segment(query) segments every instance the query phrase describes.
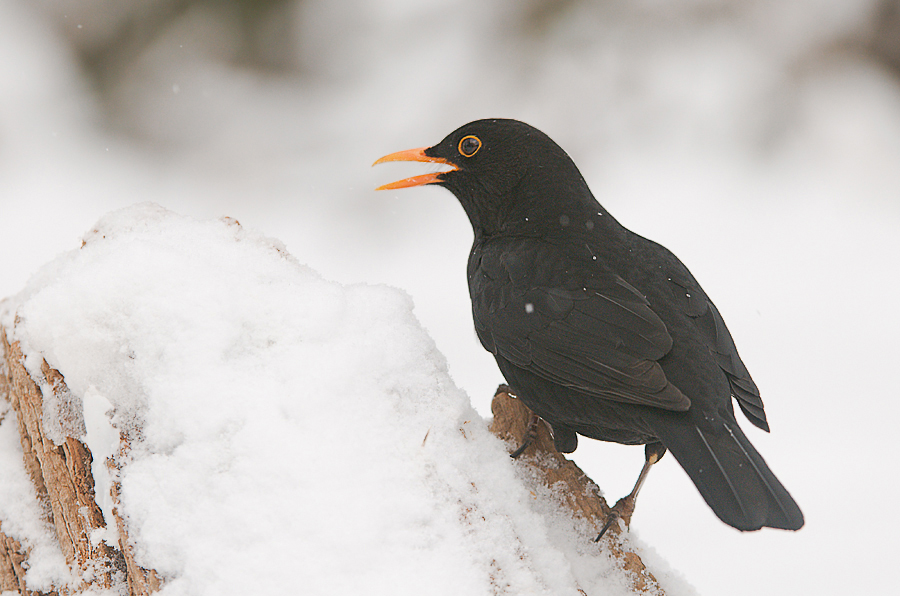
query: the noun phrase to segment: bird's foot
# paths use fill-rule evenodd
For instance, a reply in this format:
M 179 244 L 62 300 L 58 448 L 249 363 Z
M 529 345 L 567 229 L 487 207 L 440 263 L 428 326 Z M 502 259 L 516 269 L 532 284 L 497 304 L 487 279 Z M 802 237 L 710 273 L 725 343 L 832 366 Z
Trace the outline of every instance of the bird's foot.
M 630 521 L 635 509 L 635 499 L 631 493 L 621 499 L 610 509 L 605 522 L 594 542 L 598 542 L 610 528 L 613 524 L 617 523 L 620 519 L 625 522 L 626 528 L 630 526 Z
M 510 396 L 515 397 L 515 395 L 512 390 L 508 385 L 504 384 L 500 384 L 497 388 L 495 392 L 494 397 L 502 393 L 505 393 Z
M 522 443 L 515 451 L 510 454 L 510 458 L 517 459 L 537 438 L 538 426 L 540 422 L 540 418 L 536 414 L 532 414 L 526 429 L 526 432 Z

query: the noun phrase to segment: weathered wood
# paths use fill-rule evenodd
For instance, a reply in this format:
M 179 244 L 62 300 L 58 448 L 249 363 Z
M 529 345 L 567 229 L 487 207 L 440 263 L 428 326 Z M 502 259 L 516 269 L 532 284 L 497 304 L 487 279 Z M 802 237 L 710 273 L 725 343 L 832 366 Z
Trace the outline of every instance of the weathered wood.
M 56 532 L 58 542 L 67 562 L 86 583 L 71 588 L 78 591 L 91 587 L 112 588 L 126 584 L 130 594 L 145 596 L 159 589 L 160 583 L 155 572 L 143 569 L 133 560 L 133 549 L 122 546 L 128 544 L 127 528 L 118 512 L 118 490 L 113 491 L 116 522 L 119 538 L 118 549 L 101 540 L 92 540 L 92 534 L 105 529 L 106 524 L 95 497 L 91 467 L 93 460 L 90 448 L 75 437 L 66 437 L 62 444 L 57 445 L 45 433 L 43 418 L 44 407 L 41 386 L 59 395 L 68 391 L 63 376 L 42 360 L 40 378 L 35 381 L 24 366 L 24 356 L 18 342 L 8 343 L 6 331 L 0 327 L 0 354 L 4 363 L 0 376 L 0 397 L 7 399 L 16 413 L 23 453 L 23 463 L 33 482 L 36 494 Z M 6 551 L 9 564 L 5 565 L 0 549 L 0 582 L 8 581 L 10 569 L 15 570 L 14 561 L 22 562 L 15 557 L 25 557 L 18 542 L 12 541 Z M 28 594 L 23 584 L 12 588 Z M 12 540 L 0 533 L 0 541 Z M 0 591 L 7 589 L 1 582 Z
M 590 522 L 598 534 L 607 518 L 610 508 L 594 482 L 574 463 L 556 450 L 548 425 L 541 420 L 534 429 L 532 441 L 520 457 L 521 461 L 533 467 L 536 476 L 563 500 L 563 504 L 577 516 Z M 534 413 L 521 402 L 513 397 L 505 386 L 500 386 L 492 402 L 493 419 L 490 429 L 493 434 L 515 446 L 523 445 Z M 659 595 L 665 594 L 656 579 L 643 563 L 638 554 L 628 549 L 621 540 L 619 524 L 613 523 L 603 540 L 614 557 L 620 560 L 623 567 L 632 576 L 634 589 L 638 592 Z
M 9 378 L 11 405 L 16 412 L 25 460 L 41 499 L 49 502 L 52 521 L 57 533 L 57 538 L 67 562 L 88 574 L 88 583 L 105 588 L 112 587 L 120 556 L 103 541 L 94 544 L 90 537 L 94 531 L 105 528 L 103 517 L 94 497 L 91 454 L 88 447 L 75 438 L 67 437 L 62 445 L 57 445 L 46 435 L 43 423 L 43 396 L 40 388 L 22 365 L 24 357 L 18 342 L 5 345 Z M 53 392 L 65 390 L 65 384 L 61 374 L 51 368 L 44 362 L 42 366 L 43 379 Z M 39 479 L 32 463 L 38 461 Z

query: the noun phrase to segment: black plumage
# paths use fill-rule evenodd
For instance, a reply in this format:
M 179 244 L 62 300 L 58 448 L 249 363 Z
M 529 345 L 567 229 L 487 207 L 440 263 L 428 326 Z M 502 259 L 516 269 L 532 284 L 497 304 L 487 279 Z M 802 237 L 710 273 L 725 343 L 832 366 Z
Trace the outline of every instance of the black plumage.
M 718 517 L 741 531 L 767 527 L 798 529 L 804 524 L 801 510 L 736 424 L 732 397 L 753 425 L 769 431 L 760 394 L 741 359 L 721 315 L 686 267 L 669 250 L 624 228 L 596 201 L 573 161 L 554 141 L 531 126 L 514 120 L 493 119 L 468 123 L 434 146 L 392 154 L 376 162 L 402 160 L 439 162 L 452 166 L 449 171 L 416 176 L 381 188 L 436 184 L 446 187 L 459 199 L 475 232 L 467 270 L 475 329 L 482 345 L 494 355 L 501 371 L 518 398 L 551 425 L 557 447 L 565 453 L 575 450 L 578 435 L 626 444 L 659 444 L 670 450 Z

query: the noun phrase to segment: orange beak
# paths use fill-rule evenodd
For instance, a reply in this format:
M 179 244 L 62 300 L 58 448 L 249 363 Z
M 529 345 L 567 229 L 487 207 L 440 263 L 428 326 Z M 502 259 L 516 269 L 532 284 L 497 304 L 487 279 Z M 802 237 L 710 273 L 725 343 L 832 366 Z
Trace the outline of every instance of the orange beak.
M 408 161 L 427 162 L 444 164 L 452 166 L 452 169 L 447 171 L 453 171 L 459 169 L 455 165 L 443 158 L 426 156 L 424 152 L 427 148 L 423 148 L 411 149 L 390 154 L 383 157 L 374 162 L 372 166 L 382 163 L 392 161 Z M 391 183 L 380 186 L 375 190 L 391 190 L 435 183 L 441 181 L 440 176 L 448 172 L 445 171 L 420 175 L 404 179 Z

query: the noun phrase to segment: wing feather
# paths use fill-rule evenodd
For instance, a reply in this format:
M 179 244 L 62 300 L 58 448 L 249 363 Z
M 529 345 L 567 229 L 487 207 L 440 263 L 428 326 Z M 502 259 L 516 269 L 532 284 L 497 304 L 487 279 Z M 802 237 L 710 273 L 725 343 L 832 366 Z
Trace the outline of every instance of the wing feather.
M 754 425 L 766 431 L 769 429 L 760 393 L 738 353 L 732 337 L 725 324 L 721 314 L 692 277 L 687 274 L 683 278 L 677 279 L 669 278 L 670 288 L 677 304 L 683 312 L 693 319 L 697 328 L 705 339 L 710 352 L 728 379 L 732 393 L 742 411 Z
M 554 382 L 600 398 L 679 411 L 688 409 L 691 401 L 669 382 L 657 361 L 671 349 L 672 339 L 662 321 L 650 307 L 645 297 L 619 276 L 590 261 L 582 266 L 546 245 L 524 247 L 508 242 L 489 245 L 471 255 L 469 276 L 476 330 L 486 348 L 516 365 Z

